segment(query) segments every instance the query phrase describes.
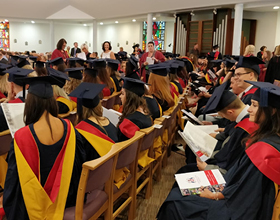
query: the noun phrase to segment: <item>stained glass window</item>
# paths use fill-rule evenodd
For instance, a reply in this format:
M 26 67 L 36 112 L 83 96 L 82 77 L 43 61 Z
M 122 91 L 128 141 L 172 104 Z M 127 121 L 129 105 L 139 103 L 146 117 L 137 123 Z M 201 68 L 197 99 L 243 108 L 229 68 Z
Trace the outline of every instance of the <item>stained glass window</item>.
M 158 50 L 164 49 L 165 37 L 165 28 L 166 22 L 164 21 L 155 21 L 157 22 L 153 22 L 153 29 L 152 38 L 155 44 L 155 48 Z M 144 21 L 143 24 L 143 35 L 142 46 L 142 50 L 144 51 L 146 50 L 147 32 L 147 21 Z
M 4 22 L 0 22 L 0 51 L 1 49 L 4 50 L 8 50 L 10 49 L 9 32 L 9 22 L 3 21 Z

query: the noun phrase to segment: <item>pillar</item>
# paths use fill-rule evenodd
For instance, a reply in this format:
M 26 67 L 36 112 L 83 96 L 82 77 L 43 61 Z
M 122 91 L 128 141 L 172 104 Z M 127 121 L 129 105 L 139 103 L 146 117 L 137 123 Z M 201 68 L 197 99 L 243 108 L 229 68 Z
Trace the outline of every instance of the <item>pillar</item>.
M 97 44 L 97 21 L 95 20 L 93 20 L 92 25 L 93 23 L 92 28 L 92 52 L 96 52 L 98 51 Z
M 277 19 L 276 30 L 275 42 L 275 46 L 280 45 L 280 9 L 278 9 Z M 273 49 L 274 51 L 274 48 Z
M 236 4 L 235 7 L 234 27 L 233 36 L 233 40 L 232 55 L 238 55 L 240 54 L 241 38 L 242 34 L 242 30 L 243 12 L 243 4 Z
M 52 51 L 56 48 L 54 40 L 54 22 L 52 21 L 50 21 L 50 51 Z
M 146 51 L 148 51 L 148 42 L 152 41 L 153 40 L 152 38 L 153 22 L 153 16 L 152 14 L 148 14 L 147 19 L 147 36 L 146 47 Z

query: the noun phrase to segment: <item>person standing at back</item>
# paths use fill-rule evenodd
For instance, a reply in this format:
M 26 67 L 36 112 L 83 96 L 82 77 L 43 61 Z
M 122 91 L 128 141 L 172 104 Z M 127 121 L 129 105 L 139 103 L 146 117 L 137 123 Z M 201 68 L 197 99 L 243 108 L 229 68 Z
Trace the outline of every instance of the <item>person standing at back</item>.
M 63 38 L 59 40 L 57 44 L 57 48 L 52 52 L 51 60 L 55 59 L 56 58 L 61 57 L 66 64 L 66 59 L 69 58 L 67 51 L 65 50 L 67 43 L 67 41 Z
M 81 53 L 81 49 L 79 48 L 78 47 L 78 43 L 76 42 L 75 41 L 74 46 L 71 50 L 71 52 L 70 56 L 72 57 L 76 57 L 77 53 Z
M 116 59 L 116 58 L 113 51 L 111 51 L 112 49 L 112 47 L 110 43 L 111 42 L 105 41 L 102 46 L 102 49 L 103 51 L 101 55 L 101 58 L 106 59 L 104 58 Z

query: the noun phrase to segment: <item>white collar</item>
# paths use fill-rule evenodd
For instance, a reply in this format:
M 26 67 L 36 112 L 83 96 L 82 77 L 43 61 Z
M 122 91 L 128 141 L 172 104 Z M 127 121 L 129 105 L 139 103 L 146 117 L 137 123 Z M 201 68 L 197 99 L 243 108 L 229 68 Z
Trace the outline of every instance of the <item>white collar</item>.
M 16 98 L 23 97 L 23 91 L 21 91 L 17 93 L 15 97 Z M 25 91 L 25 96 L 27 96 L 28 92 L 28 90 Z
M 237 117 L 236 120 L 237 124 L 238 123 L 248 114 L 248 111 L 246 110 L 248 110 L 250 106 L 248 105 L 247 104 Z
M 254 85 L 250 85 L 250 86 L 246 88 L 243 92 L 238 95 L 239 98 L 242 98 L 243 95 L 250 90 L 253 86 Z

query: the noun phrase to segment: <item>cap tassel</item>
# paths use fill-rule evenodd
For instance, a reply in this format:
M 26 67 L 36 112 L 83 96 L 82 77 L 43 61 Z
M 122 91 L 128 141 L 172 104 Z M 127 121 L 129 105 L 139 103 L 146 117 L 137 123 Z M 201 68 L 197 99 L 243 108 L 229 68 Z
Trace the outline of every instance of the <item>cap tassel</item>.
M 260 91 L 260 106 L 263 107 L 267 107 L 268 105 L 268 94 L 271 89 L 272 88 L 263 87 L 265 88 L 261 88 Z

